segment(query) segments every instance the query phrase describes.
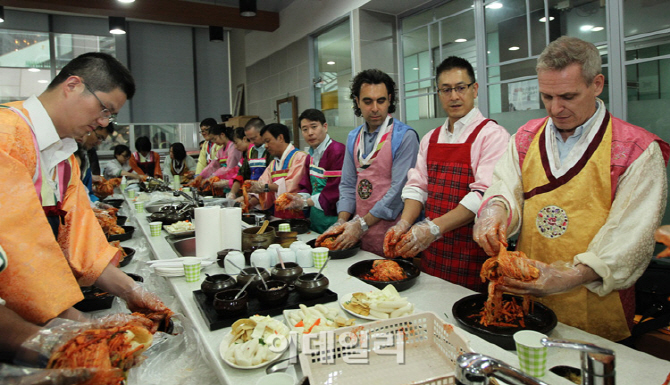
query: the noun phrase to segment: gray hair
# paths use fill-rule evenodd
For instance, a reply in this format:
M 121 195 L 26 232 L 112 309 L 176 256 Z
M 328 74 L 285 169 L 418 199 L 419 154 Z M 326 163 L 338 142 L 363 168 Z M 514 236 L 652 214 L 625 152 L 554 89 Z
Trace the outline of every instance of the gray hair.
M 548 45 L 543 51 L 537 60 L 536 71 L 539 72 L 545 70 L 562 70 L 573 64 L 580 64 L 582 71 L 582 76 L 586 84 L 591 84 L 596 76 L 602 72 L 602 62 L 599 52 L 594 44 L 582 40 L 578 38 L 566 36 L 562 36 Z

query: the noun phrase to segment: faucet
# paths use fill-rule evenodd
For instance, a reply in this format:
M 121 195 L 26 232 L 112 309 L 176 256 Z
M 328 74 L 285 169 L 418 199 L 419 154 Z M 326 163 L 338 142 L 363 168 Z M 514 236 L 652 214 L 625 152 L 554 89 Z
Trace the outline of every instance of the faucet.
M 457 358 L 457 364 L 456 375 L 457 383 L 465 385 L 487 385 L 490 377 L 496 377 L 510 384 L 531 385 L 548 385 L 548 384 L 517 369 L 497 359 L 477 353 L 464 353 Z M 544 338 L 540 342 L 545 346 L 572 349 L 581 351 L 581 361 L 582 385 L 615 385 L 615 356 L 614 351 L 589 344 L 566 340 L 557 340 Z
M 181 196 L 185 198 L 191 202 L 196 207 L 201 207 L 200 202 L 200 200 L 197 191 L 194 189 L 192 189 L 192 195 L 190 196 L 186 193 L 180 190 L 174 190 L 172 195 L 176 197 Z

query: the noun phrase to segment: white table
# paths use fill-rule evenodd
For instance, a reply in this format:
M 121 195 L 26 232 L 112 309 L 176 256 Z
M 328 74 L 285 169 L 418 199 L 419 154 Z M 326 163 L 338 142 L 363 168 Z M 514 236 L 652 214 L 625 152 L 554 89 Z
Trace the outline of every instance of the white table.
M 219 356 L 219 344 L 231 328 L 226 328 L 210 332 L 208 325 L 199 310 L 192 293 L 199 289 L 205 273 L 214 274 L 225 272 L 216 264 L 204 269 L 199 282 L 187 283 L 183 277 L 165 278 L 169 283 L 181 305 L 185 316 L 192 320 L 194 326 L 206 345 L 205 350 L 214 371 L 222 384 L 254 384 L 261 377 L 265 375 L 265 368 L 252 370 L 240 370 L 229 367 Z M 617 384 L 642 384 L 661 385 L 670 371 L 670 362 L 656 358 L 652 356 L 560 323 L 548 336 L 553 338 L 585 341 L 614 350 L 616 354 Z M 421 274 L 416 284 L 400 294 L 415 304 L 416 311 L 433 311 L 448 322 L 456 322 L 451 312 L 453 304 L 458 300 L 475 292 L 435 277 L 425 274 Z M 347 268 L 355 262 L 379 257 L 371 253 L 360 250 L 354 257 L 342 260 L 331 260 L 324 273 L 330 280 L 330 289 L 340 295 L 360 291 L 370 291 L 372 287 L 347 274 Z M 135 216 L 139 227 L 135 236 L 146 236 L 154 259 L 168 259 L 178 257 L 164 237 L 151 237 L 147 219 L 148 214 L 136 214 L 132 207 L 129 211 Z M 463 331 L 470 339 L 470 346 L 474 351 L 497 358 L 513 366 L 518 367 L 518 361 L 515 353 L 503 349 L 467 332 Z M 580 368 L 580 356 L 578 352 L 561 349 L 549 349 L 547 364 L 549 368 L 559 365 L 565 365 Z M 566 380 L 549 372 L 542 380 L 551 384 L 572 384 Z M 306 241 L 315 238 L 316 234 L 309 233 L 299 236 L 300 240 Z M 304 272 L 317 272 L 315 268 L 307 268 Z M 290 368 L 287 372 L 296 375 L 294 368 Z M 283 316 L 275 317 L 283 321 Z

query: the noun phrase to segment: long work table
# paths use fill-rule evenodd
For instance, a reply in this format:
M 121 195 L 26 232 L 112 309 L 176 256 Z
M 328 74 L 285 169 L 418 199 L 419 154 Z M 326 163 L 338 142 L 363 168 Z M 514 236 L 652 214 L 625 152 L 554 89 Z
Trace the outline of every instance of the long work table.
M 212 369 L 221 384 L 253 384 L 266 374 L 264 368 L 249 370 L 236 369 L 229 366 L 220 358 L 219 346 L 224 337 L 231 331 L 230 327 L 212 331 L 202 316 L 194 299 L 193 292 L 199 289 L 206 272 L 210 275 L 224 273 L 224 269 L 215 264 L 203 269 L 199 282 L 188 283 L 184 277 L 165 278 L 181 306 L 184 315 L 191 320 L 204 345 L 204 351 Z M 652 356 L 560 323 L 548 336 L 552 338 L 574 340 L 592 343 L 598 346 L 614 350 L 616 355 L 616 381 L 620 384 L 642 384 L 661 385 L 670 371 L 670 362 L 656 358 Z M 451 310 L 456 301 L 475 292 L 435 277 L 422 273 L 413 287 L 399 293 L 415 305 L 415 312 L 430 311 L 440 316 L 444 321 L 457 324 Z M 347 268 L 356 262 L 380 257 L 365 251 L 360 251 L 351 258 L 330 261 L 324 272 L 330 282 L 329 288 L 341 297 L 347 293 L 371 291 L 373 287 L 347 274 Z M 134 237 L 145 237 L 151 250 L 151 259 L 170 259 L 178 257 L 166 239 L 167 234 L 164 230 L 160 237 L 152 237 L 149 230 L 148 215 L 135 213 L 132 200 L 126 198 L 130 213 L 134 216 L 138 225 Z M 515 367 L 519 367 L 518 359 L 515 352 L 505 350 L 484 340 L 478 336 L 462 331 L 469 339 L 469 344 L 473 351 L 491 356 Z M 576 351 L 549 348 L 547 358 L 547 368 L 562 365 L 580 368 L 580 354 Z M 550 372 L 541 379 L 549 384 L 571 384 L 571 382 Z M 296 377 L 296 383 L 302 375 L 300 368 L 289 367 L 286 372 Z M 299 236 L 299 240 L 306 241 L 313 239 L 317 234 L 311 232 Z M 305 268 L 305 273 L 316 272 L 316 268 Z M 275 318 L 284 322 L 284 317 L 280 315 Z M 326 306 L 340 306 L 336 302 Z M 362 323 L 372 321 L 356 320 Z

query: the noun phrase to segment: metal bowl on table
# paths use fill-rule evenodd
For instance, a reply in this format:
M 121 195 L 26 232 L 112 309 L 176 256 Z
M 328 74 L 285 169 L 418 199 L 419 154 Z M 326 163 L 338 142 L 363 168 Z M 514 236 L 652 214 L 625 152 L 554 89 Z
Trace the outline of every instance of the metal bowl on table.
M 339 250 L 330 250 L 329 255 L 331 259 L 344 259 L 349 258 L 353 256 L 360 250 L 361 245 L 360 241 L 350 248 Z M 306 243 L 313 248 L 318 247 L 315 244 L 315 239 L 310 240 Z
M 487 295 L 479 293 L 462 298 L 453 305 L 452 309 L 452 313 L 463 329 L 478 336 L 487 341 L 507 350 L 517 350 L 513 338 L 514 333 L 521 330 L 533 330 L 545 334 L 547 334 L 553 330 L 558 322 L 555 314 L 551 309 L 540 303 L 536 302 L 530 306 L 530 312 L 524 316 L 525 327 L 512 327 L 484 326 L 480 324 L 478 315 L 482 310 L 487 299 Z M 523 298 L 504 293 L 503 300 L 511 300 L 514 296 L 520 304 Z
M 349 267 L 347 272 L 351 276 L 356 278 L 381 290 L 389 284 L 394 286 L 398 292 L 409 289 L 411 287 L 416 283 L 417 279 L 420 274 L 420 270 L 410 261 L 402 259 L 393 259 L 403 270 L 408 278 L 395 281 L 380 281 L 364 278 L 371 273 L 374 261 L 384 261 L 379 259 L 375 259 L 373 260 L 367 260 L 356 262 Z

